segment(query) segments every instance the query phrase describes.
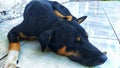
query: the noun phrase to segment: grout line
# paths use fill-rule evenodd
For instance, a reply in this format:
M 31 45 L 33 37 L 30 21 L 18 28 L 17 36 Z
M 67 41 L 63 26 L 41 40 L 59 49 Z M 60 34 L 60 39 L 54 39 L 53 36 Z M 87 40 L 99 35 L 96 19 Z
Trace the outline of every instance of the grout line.
M 117 39 L 106 38 L 94 37 L 88 37 L 91 38 L 101 39 L 105 39 L 114 40 L 119 40 Z
M 114 28 L 112 25 L 112 24 L 104 8 L 103 9 L 104 11 L 108 21 L 114 32 L 117 39 L 120 45 L 120 41 Z
M 1 58 L 0 57 L 0 61 L 6 57 L 7 57 L 8 53 Z

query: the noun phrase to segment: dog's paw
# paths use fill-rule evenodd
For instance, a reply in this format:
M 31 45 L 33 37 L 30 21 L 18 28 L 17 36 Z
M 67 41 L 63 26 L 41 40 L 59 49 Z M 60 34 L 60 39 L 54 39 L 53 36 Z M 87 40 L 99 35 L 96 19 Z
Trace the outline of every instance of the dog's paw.
M 16 58 L 15 60 L 16 57 L 13 58 L 15 59 L 11 58 L 11 60 L 9 56 L 7 56 L 7 58 L 5 60 L 2 64 L 0 68 L 16 68 Z
M 20 52 L 16 51 L 9 51 L 9 53 L 5 61 L 6 62 L 3 62 L 1 67 L 0 68 L 16 68 L 17 58 L 18 60 L 18 53 Z
M 16 64 L 11 62 L 6 62 L 2 64 L 1 68 L 16 68 Z

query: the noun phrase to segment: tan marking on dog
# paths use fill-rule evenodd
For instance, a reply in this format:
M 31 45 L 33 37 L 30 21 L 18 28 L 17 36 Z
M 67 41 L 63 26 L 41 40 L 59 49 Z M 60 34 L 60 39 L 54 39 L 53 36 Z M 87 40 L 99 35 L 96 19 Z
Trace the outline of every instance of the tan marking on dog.
M 33 36 L 29 36 L 31 37 L 28 37 L 28 40 L 34 41 L 32 40 L 37 40 L 37 37 Z
M 66 17 L 68 21 L 72 21 L 72 16 L 66 16 Z
M 54 12 L 57 16 L 61 18 L 65 17 L 65 16 L 61 14 L 61 13 L 56 10 L 54 10 Z
M 9 50 L 13 50 L 20 51 L 20 43 L 18 42 L 12 42 L 14 43 L 10 43 L 9 46 Z
M 68 47 L 64 46 L 62 48 L 58 50 L 58 54 L 68 56 L 78 56 L 79 55 L 78 52 L 72 51 L 68 51 L 67 53 L 66 48 Z
M 68 56 L 78 56 L 79 55 L 78 52 L 70 51 L 71 52 L 66 52 L 65 55 Z
M 80 37 L 77 37 L 76 40 L 79 41 L 80 41 Z
M 22 32 L 19 33 L 20 38 L 29 38 Z
M 58 54 L 64 55 L 66 50 L 66 46 L 63 46 L 62 48 L 58 50 Z
M 20 38 L 22 38 L 26 40 L 31 40 L 29 41 L 37 40 L 37 37 L 33 36 L 31 36 L 29 37 L 22 32 L 19 33 Z
M 58 17 L 63 18 L 61 19 L 67 18 L 68 21 L 71 21 L 72 20 L 72 16 L 66 16 L 62 15 L 59 11 L 55 10 L 54 11 L 54 12 Z

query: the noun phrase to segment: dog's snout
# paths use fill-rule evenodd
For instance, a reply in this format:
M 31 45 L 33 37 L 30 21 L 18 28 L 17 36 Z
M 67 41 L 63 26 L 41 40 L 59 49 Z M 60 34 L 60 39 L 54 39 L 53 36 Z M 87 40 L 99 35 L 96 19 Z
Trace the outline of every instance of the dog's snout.
M 88 63 L 87 61 L 87 65 L 86 63 L 85 65 L 90 67 L 100 65 L 104 63 L 107 59 L 107 56 L 105 55 L 101 55 L 101 56 L 91 59 Z
M 90 62 L 87 66 L 94 66 L 102 64 L 107 60 L 107 56 L 105 55 L 101 55 L 101 56 L 94 58 L 90 60 L 91 64 Z
M 98 57 L 98 60 L 96 60 L 96 64 L 97 63 L 101 64 L 104 63 L 107 59 L 106 55 L 101 55 L 103 56 Z

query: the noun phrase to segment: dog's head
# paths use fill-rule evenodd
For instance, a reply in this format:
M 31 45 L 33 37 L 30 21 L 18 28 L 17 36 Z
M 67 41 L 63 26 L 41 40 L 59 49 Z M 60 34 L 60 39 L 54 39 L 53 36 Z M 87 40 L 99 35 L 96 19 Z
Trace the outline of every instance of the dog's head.
M 67 21 L 65 20 L 56 22 L 54 26 L 51 29 L 44 32 L 43 33 L 40 37 L 41 37 L 43 41 L 42 40 L 42 44 L 44 41 L 44 45 L 42 45 L 42 51 L 43 49 L 43 52 L 46 47 L 47 44 L 51 49 L 59 54 L 64 55 L 68 57 L 72 60 L 81 64 L 88 66 L 94 66 L 99 65 L 105 62 L 107 59 L 106 55 L 103 53 L 93 45 L 89 42 L 88 35 L 84 28 L 80 25 L 78 24 L 80 23 L 87 18 L 85 17 L 87 16 L 84 16 L 80 18 L 73 21 Z

